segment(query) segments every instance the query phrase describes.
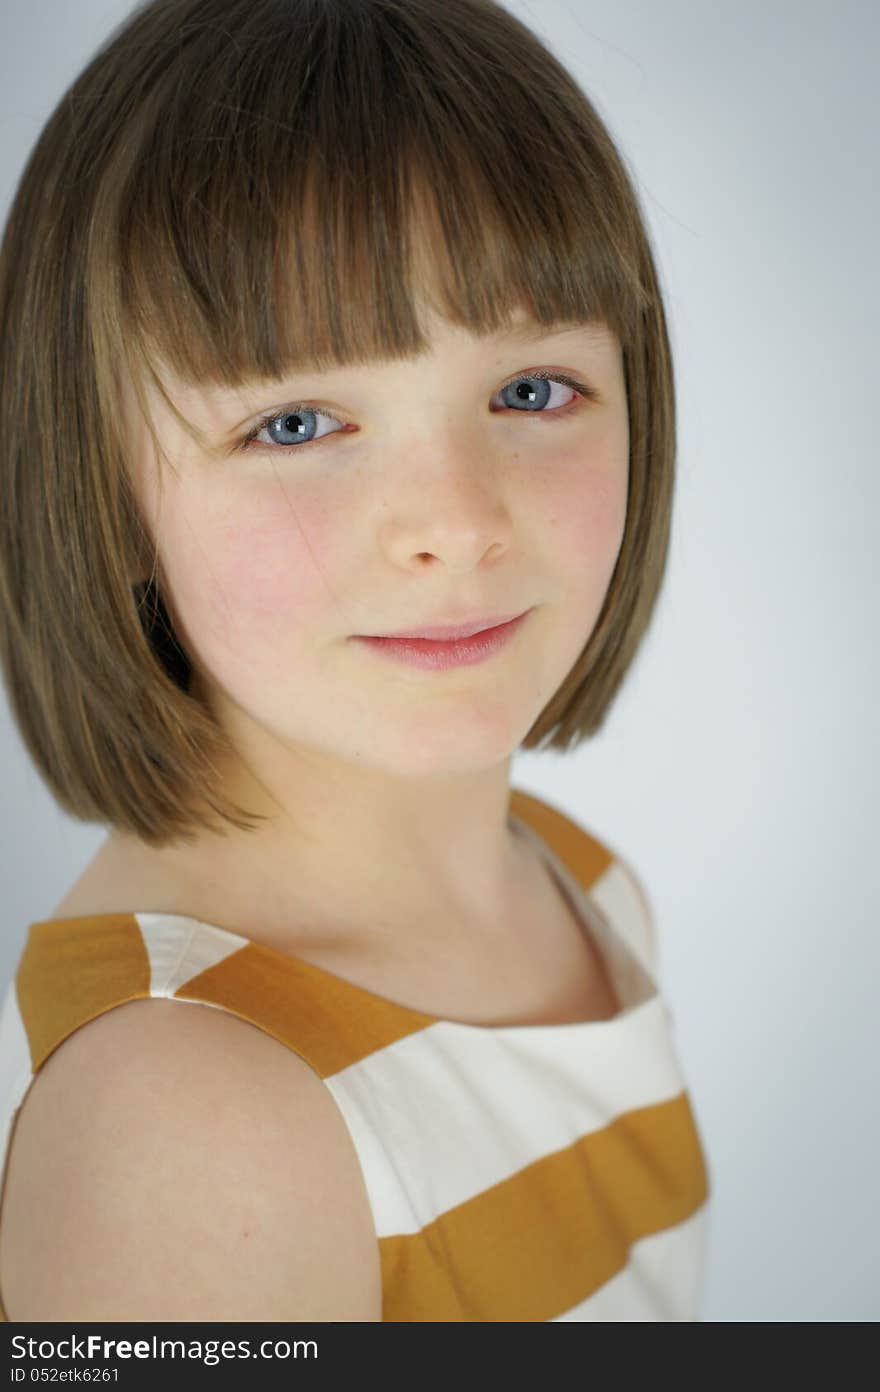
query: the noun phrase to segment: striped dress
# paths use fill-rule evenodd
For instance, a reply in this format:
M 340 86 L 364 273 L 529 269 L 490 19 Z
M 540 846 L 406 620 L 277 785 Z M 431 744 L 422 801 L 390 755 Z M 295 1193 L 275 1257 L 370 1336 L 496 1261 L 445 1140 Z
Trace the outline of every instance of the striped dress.
M 162 997 L 224 1009 L 261 1028 L 307 1061 L 331 1092 L 349 1129 L 364 1176 L 380 1252 L 383 1321 L 698 1321 L 704 1269 L 709 1188 L 706 1157 L 674 1047 L 671 1016 L 658 991 L 651 920 L 634 876 L 609 849 L 553 805 L 512 788 L 508 824 L 538 849 L 604 960 L 623 1009 L 613 1019 L 548 1025 L 483 1026 L 447 1020 L 406 1007 L 303 960 L 195 918 L 143 911 L 33 922 L 0 1014 L 0 1157 L 3 1180 L 15 1116 L 43 1062 L 73 1031 L 115 1006 L 142 997 Z

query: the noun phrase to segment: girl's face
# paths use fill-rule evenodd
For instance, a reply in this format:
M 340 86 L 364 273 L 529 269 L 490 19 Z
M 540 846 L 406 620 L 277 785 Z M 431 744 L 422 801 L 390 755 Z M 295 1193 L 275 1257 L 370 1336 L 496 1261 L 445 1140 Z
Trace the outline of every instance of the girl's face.
M 186 387 L 166 375 L 166 385 L 182 413 L 205 430 L 211 448 L 198 448 L 154 392 L 150 403 L 170 467 L 157 459 L 144 422 L 129 402 L 135 487 L 149 530 L 159 541 L 160 590 L 193 667 L 195 684 L 252 768 L 282 799 L 300 759 L 317 760 L 334 774 L 345 764 L 393 775 L 449 774 L 488 768 L 508 759 L 570 671 L 596 624 L 622 543 L 627 503 L 629 435 L 621 345 L 602 324 L 548 334 L 534 323 L 485 340 L 434 318 L 429 356 L 311 374 L 234 389 Z M 527 610 L 532 611 L 505 648 L 477 664 L 431 671 L 393 663 L 354 638 Z M 578 380 L 595 395 L 582 397 L 564 378 Z

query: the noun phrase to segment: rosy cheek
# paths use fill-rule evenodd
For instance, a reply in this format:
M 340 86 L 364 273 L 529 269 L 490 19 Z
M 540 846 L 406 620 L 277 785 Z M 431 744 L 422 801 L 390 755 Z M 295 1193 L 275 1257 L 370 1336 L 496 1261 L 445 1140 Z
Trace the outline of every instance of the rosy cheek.
M 310 630 L 319 614 L 332 598 L 332 577 L 325 579 L 330 560 L 330 532 L 322 515 L 299 502 L 295 514 L 281 498 L 280 505 L 251 508 L 234 527 L 225 526 L 217 544 L 218 566 L 221 570 L 229 614 L 243 631 L 254 624 L 269 634 L 276 625 L 286 637 Z
M 547 474 L 540 498 L 534 501 L 547 519 L 550 544 L 555 550 L 557 564 L 577 575 L 594 574 L 601 579 L 610 558 L 612 567 L 622 541 L 627 509 L 627 461 L 619 461 L 613 468 L 580 459 Z
M 602 554 L 612 547 L 616 551 L 622 539 L 626 513 L 626 480 L 604 474 L 592 476 L 585 486 L 576 496 L 572 510 L 579 527 L 579 533 L 589 545 L 595 548 L 597 554 Z
M 330 568 L 331 528 L 323 513 L 298 499 L 295 512 L 283 493 L 275 487 L 259 498 L 252 487 L 246 498 L 239 495 L 227 498 L 221 510 L 197 496 L 179 497 L 172 530 L 165 528 L 165 564 L 173 601 L 172 613 L 192 647 L 212 665 L 211 656 L 225 651 L 267 658 L 282 645 L 287 649 L 311 632 L 321 631 L 321 616 L 333 602 L 332 574 L 325 580 Z

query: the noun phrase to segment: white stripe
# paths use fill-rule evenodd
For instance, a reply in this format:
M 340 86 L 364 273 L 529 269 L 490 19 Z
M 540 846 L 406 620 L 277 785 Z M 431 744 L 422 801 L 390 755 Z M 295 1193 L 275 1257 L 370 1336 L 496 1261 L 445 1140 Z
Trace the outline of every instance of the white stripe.
M 649 1321 L 682 1322 L 697 1320 L 705 1259 L 708 1205 L 704 1202 L 698 1211 L 679 1224 L 641 1239 L 631 1247 L 628 1265 L 586 1298 L 550 1322 L 581 1321 Z
M 136 913 L 135 917 L 139 925 L 149 959 L 151 971 L 150 996 L 171 997 L 186 982 L 249 944 L 249 939 L 189 917 L 154 913 Z
M 544 1157 L 609 1124 L 619 1113 L 673 1099 L 683 1091 L 683 1084 L 667 1027 L 664 1003 L 658 996 L 609 1020 L 581 1024 L 487 1029 L 443 1021 L 408 1036 L 325 1078 L 344 1116 L 360 1159 L 378 1236 L 416 1232 L 439 1215 Z

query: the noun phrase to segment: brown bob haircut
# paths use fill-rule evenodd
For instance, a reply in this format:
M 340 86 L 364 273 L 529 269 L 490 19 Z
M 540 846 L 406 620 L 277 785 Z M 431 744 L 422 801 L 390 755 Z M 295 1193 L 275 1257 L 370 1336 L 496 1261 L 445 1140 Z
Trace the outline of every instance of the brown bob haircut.
M 602 611 L 579 659 L 520 746 L 568 750 L 598 731 L 649 624 L 666 567 L 674 479 L 675 417 L 673 366 L 656 269 L 634 187 L 609 132 L 576 81 L 524 23 L 490 0 L 154 0 L 139 7 L 114 31 L 62 97 L 37 140 L 16 190 L 0 250 L 0 655 L 10 707 L 29 754 L 58 803 L 78 820 L 103 822 L 156 846 L 230 825 L 253 831 L 263 819 L 227 800 L 218 768 L 232 746 L 205 703 L 189 690 L 192 671 L 161 595 L 160 540 L 149 536 L 134 496 L 120 411 L 121 372 L 129 373 L 149 422 L 142 377 L 163 392 L 156 365 L 164 360 L 183 381 L 236 386 L 250 379 L 414 355 L 428 348 L 415 311 L 420 295 L 473 334 L 502 331 L 522 306 L 542 326 L 597 320 L 614 330 L 622 345 L 630 428 L 629 488 L 624 539 Z

